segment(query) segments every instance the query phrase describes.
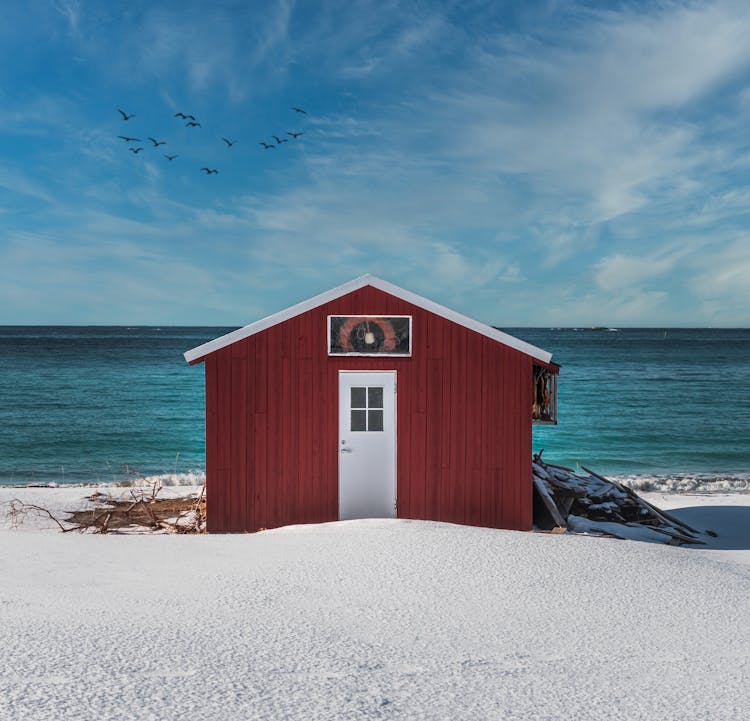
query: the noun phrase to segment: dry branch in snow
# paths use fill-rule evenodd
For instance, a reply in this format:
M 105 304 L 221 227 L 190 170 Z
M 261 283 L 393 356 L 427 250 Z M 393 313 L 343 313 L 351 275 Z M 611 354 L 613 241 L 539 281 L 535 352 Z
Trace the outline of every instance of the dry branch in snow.
M 27 516 L 34 515 L 46 516 L 56 523 L 62 532 L 78 531 L 84 533 L 134 532 L 155 531 L 189 534 L 205 532 L 205 485 L 197 495 L 164 498 L 159 496 L 162 489 L 159 483 L 150 483 L 145 486 L 130 488 L 127 495 L 115 496 L 110 492 L 97 491 L 85 499 L 92 505 L 87 509 L 66 512 L 66 517 L 59 517 L 46 508 L 14 499 L 8 505 L 7 515 L 13 526 L 19 526 Z

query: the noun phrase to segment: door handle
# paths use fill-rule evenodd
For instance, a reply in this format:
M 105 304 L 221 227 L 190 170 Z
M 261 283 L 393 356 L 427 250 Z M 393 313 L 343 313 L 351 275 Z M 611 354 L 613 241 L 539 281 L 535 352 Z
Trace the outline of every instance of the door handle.
M 341 447 L 341 453 L 351 453 L 352 451 L 352 449 L 347 447 L 343 447 L 342 449 Z

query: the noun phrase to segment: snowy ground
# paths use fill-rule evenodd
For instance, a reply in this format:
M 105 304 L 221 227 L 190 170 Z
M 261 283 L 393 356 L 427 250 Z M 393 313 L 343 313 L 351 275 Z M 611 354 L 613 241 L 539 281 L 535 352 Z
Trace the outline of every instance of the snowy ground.
M 2 530 L 0 540 L 0 719 L 36 721 L 78 719 L 194 719 L 222 721 L 256 719 L 745 719 L 750 702 L 750 496 L 668 499 L 653 493 L 648 498 L 696 526 L 713 528 L 721 534 L 707 551 L 572 535 L 531 534 L 399 520 L 357 521 L 288 528 L 241 536 L 86 536 L 43 531 L 33 523 L 24 531 Z M 23 497 L 56 508 L 67 507 L 89 489 L 23 490 Z M 0 489 L 0 503 L 18 493 Z

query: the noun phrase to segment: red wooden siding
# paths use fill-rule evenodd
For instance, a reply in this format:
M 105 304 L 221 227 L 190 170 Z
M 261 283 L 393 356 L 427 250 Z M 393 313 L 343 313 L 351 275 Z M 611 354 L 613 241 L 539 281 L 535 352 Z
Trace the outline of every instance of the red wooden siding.
M 397 370 L 397 511 L 399 517 L 528 530 L 532 524 L 531 445 L 532 361 L 531 357 L 368 285 L 349 294 L 205 356 L 206 388 L 206 447 L 208 531 L 249 531 L 295 523 L 332 521 L 338 519 L 338 370 Z M 329 357 L 327 353 L 327 315 L 369 315 L 412 315 L 412 357 Z

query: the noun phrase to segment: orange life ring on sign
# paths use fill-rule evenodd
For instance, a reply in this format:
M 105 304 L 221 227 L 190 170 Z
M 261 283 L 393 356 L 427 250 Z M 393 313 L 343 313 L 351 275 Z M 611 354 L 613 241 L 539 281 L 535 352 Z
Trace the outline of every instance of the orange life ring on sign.
M 398 341 L 395 330 L 391 322 L 383 318 L 357 316 L 347 318 L 340 328 L 339 335 L 339 346 L 346 352 L 367 352 L 367 345 L 372 345 L 372 352 L 392 352 L 396 347 Z M 360 340 L 354 335 L 362 330 L 361 326 L 365 324 L 362 341 L 366 339 L 370 323 L 374 324 L 382 333 L 383 339 L 379 345 L 375 345 L 376 340 L 371 344 L 365 342 L 365 349 L 355 348 L 355 340 Z M 361 341 L 357 343 L 358 347 L 362 345 Z

